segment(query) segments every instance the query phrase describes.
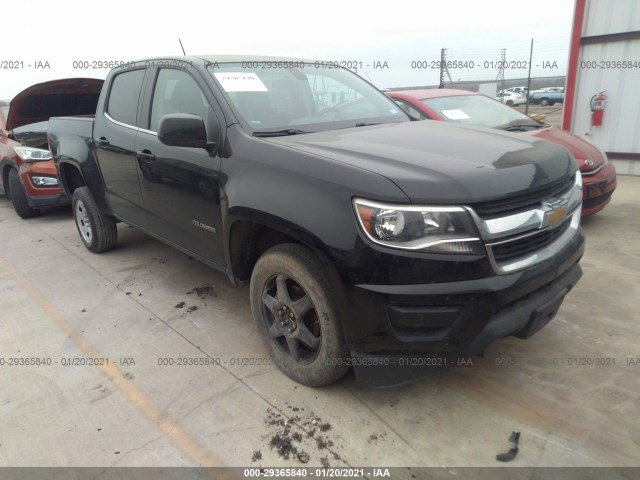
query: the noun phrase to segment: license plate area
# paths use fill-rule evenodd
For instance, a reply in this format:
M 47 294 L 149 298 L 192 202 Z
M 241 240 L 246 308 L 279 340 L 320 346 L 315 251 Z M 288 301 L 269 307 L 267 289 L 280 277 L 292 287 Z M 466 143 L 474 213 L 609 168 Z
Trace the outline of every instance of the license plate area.
M 601 180 L 592 184 L 586 185 L 587 198 L 598 196 L 604 194 L 606 189 L 607 183 L 607 179 Z

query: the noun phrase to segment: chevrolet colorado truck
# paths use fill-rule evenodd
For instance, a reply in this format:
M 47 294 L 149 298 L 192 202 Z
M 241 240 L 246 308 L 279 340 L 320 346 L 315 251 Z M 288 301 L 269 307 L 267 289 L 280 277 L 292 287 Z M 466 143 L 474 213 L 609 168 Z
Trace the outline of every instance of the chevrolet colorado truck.
M 568 291 L 580 280 L 584 238 L 580 225 L 582 186 L 577 163 L 567 150 L 550 142 L 487 129 L 436 122 L 413 122 L 394 102 L 355 73 L 327 62 L 271 57 L 202 56 L 141 60 L 113 69 L 105 81 L 94 117 L 52 118 L 49 125 L 49 147 L 58 167 L 60 183 L 71 197 L 76 226 L 85 247 L 96 253 L 115 247 L 118 222 L 124 222 L 220 270 L 236 285 L 249 284 L 251 310 L 259 333 L 275 364 L 290 378 L 312 387 L 337 381 L 352 367 L 360 385 L 386 386 L 406 383 L 446 368 L 505 336 L 530 337 L 554 317 Z

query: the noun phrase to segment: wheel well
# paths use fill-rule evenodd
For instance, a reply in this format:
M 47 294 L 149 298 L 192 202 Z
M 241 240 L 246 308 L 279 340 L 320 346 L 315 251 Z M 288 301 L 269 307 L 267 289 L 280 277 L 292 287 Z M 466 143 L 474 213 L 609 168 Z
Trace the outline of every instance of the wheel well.
M 78 188 L 86 185 L 85 181 L 80 172 L 75 166 L 67 164 L 61 164 L 61 175 L 63 179 L 69 194 L 71 194 Z
M 250 279 L 253 268 L 260 257 L 267 250 L 276 245 L 286 243 L 300 243 L 298 240 L 284 233 L 266 226 L 254 222 L 241 220 L 233 224 L 229 240 L 229 251 L 231 267 L 234 280 L 239 284 L 244 284 Z

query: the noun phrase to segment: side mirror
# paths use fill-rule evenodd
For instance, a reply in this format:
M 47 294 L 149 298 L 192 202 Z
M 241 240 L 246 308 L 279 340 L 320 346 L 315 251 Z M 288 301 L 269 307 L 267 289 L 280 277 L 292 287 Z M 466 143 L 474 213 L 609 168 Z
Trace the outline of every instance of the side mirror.
M 208 141 L 205 125 L 203 120 L 200 116 L 189 114 L 169 114 L 163 116 L 160 121 L 159 129 L 157 135 L 159 140 L 165 145 L 192 148 L 203 148 L 210 152 L 216 147 L 216 143 Z

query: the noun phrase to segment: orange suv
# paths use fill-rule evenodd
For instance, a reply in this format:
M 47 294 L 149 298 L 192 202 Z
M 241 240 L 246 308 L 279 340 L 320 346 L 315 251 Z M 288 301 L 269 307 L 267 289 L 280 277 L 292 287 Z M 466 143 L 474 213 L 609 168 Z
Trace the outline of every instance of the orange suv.
M 95 112 L 103 80 L 84 78 L 72 78 L 47 82 L 34 85 L 21 92 L 9 103 L 0 101 L 0 187 L 12 201 L 16 213 L 23 218 L 28 218 L 38 215 L 41 208 L 68 204 L 70 200 L 58 184 L 57 171 L 47 145 L 47 131 L 48 119 L 53 116 L 80 115 L 91 114 Z

